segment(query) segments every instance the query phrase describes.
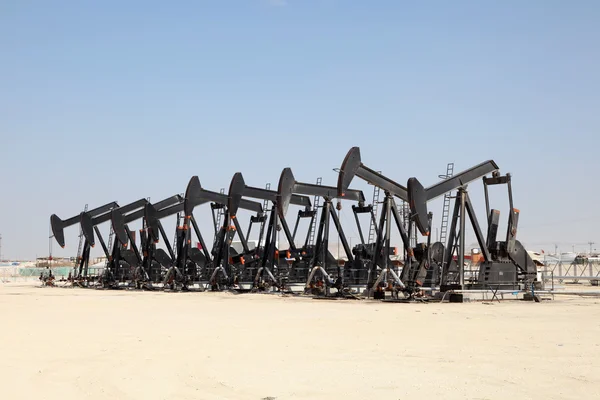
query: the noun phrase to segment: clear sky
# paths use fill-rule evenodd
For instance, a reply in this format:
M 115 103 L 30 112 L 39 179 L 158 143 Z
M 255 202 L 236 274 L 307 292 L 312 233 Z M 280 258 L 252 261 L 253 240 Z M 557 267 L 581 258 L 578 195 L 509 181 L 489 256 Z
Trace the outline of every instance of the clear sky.
M 329 184 L 335 184 L 336 172 L 350 146 L 361 146 L 364 163 L 402 183 L 416 175 L 425 185 L 435 183 L 451 161 L 459 171 L 490 158 L 514 176 L 515 206 L 521 210 L 519 238 L 532 250 L 552 250 L 556 242 L 562 251 L 587 250 L 589 240 L 600 250 L 599 172 L 600 138 L 600 4 L 596 1 L 431 1 L 287 0 L 139 1 L 35 1 L 7 0 L 0 2 L 0 143 L 1 157 L 0 229 L 3 256 L 15 259 L 47 255 L 49 218 L 53 212 L 64 218 L 77 214 L 87 202 L 91 208 L 117 199 L 122 205 L 145 196 L 155 201 L 184 191 L 190 177 L 196 174 L 207 189 L 227 187 L 234 172 L 242 171 L 249 185 L 276 184 L 282 168 L 291 166 L 298 180 L 313 182 L 319 175 Z M 54 249 L 54 255 L 73 255 L 77 248 L 77 229 L 68 230 L 66 250 Z M 470 186 L 476 208 L 483 209 L 480 182 Z M 496 202 L 506 217 L 505 192 L 494 191 Z M 196 215 L 210 228 L 209 210 Z M 352 224 L 350 206 L 345 207 L 345 225 Z M 439 202 L 431 206 L 439 222 Z M 370 198 L 370 188 L 357 182 Z

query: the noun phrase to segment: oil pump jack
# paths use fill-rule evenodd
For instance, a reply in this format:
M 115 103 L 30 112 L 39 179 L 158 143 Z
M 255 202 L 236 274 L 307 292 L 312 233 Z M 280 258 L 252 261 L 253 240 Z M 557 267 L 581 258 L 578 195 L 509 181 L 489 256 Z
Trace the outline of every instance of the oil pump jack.
M 152 283 L 160 282 L 162 269 L 168 269 L 171 265 L 175 257 L 171 246 L 165 234 L 161 223 L 157 219 L 157 225 L 156 229 L 162 234 L 167 246 L 170 256 L 162 249 L 157 249 L 154 240 L 151 239 L 147 232 L 148 228 L 147 219 L 145 215 L 149 206 L 161 212 L 168 207 L 180 205 L 183 209 L 183 197 L 175 195 L 154 204 L 148 203 L 141 209 L 125 215 L 121 208 L 116 208 L 112 210 L 111 215 L 112 227 L 118 242 L 121 245 L 113 247 L 112 252 L 111 261 L 120 258 L 121 250 L 131 243 L 131 249 L 138 253 L 133 235 L 127 224 L 143 218 L 144 222 L 143 224 L 144 228 L 140 230 L 141 247 L 142 259 L 135 269 L 131 278 L 136 288 L 153 289 Z
M 79 223 L 83 230 L 83 224 L 82 222 L 84 218 L 93 218 L 103 214 L 109 213 L 112 208 L 118 207 L 117 202 L 111 202 L 97 208 L 84 212 L 65 220 L 63 220 L 55 214 L 51 215 L 50 220 L 53 236 L 62 249 L 65 247 L 64 229 Z M 76 271 L 72 279 L 75 280 L 87 279 L 87 269 L 89 264 L 90 250 L 94 246 L 93 233 L 90 236 L 89 231 L 84 237 L 85 239 L 81 256 L 77 261 Z M 91 236 L 92 241 L 90 242 L 87 238 Z M 85 272 L 83 276 L 81 274 Z
M 185 194 L 184 207 L 185 219 L 184 226 L 190 227 L 188 223 L 192 222 L 197 235 L 200 239 L 200 233 L 193 219 L 193 211 L 196 206 L 206 203 L 212 202 L 225 207 L 224 219 L 223 224 L 217 233 L 215 243 L 211 253 L 206 250 L 204 254 L 207 259 L 207 270 L 213 269 L 208 283 L 213 290 L 219 289 L 221 285 L 234 286 L 234 272 L 231 264 L 235 261 L 242 263 L 258 256 L 251 252 L 236 215 L 239 208 L 245 209 L 256 213 L 256 217 L 263 216 L 262 204 L 256 202 L 242 199 L 242 192 L 246 184 L 234 175 L 227 195 L 203 189 L 197 176 L 193 176 L 188 184 Z M 230 245 L 237 232 L 243 247 L 243 253 L 230 257 L 231 250 Z M 189 242 L 189 228 L 183 228 L 186 235 L 185 241 Z M 255 218 L 250 222 L 260 221 L 260 218 Z M 219 273 L 223 275 L 219 280 Z M 230 226 L 232 221 L 235 226 Z M 207 249 L 203 243 L 203 248 Z
M 245 264 L 249 271 L 254 272 L 252 289 L 259 290 L 265 289 L 271 284 L 281 289 L 285 288 L 284 277 L 278 273 L 279 267 L 277 261 L 279 253 L 276 232 L 280 224 L 283 229 L 284 233 L 289 244 L 289 248 L 286 252 L 287 256 L 286 259 L 290 259 L 292 255 L 297 256 L 301 254 L 295 246 L 293 237 L 285 218 L 279 218 L 277 207 L 278 192 L 266 189 L 258 188 L 245 185 L 242 174 L 239 172 L 235 174 L 233 179 L 241 186 L 243 184 L 242 196 L 268 201 L 272 203 L 265 241 L 265 245 L 262 251 L 262 256 L 254 261 L 260 261 L 260 266 L 252 269 L 252 265 Z M 308 215 L 312 211 L 310 197 L 292 194 L 289 200 L 290 204 L 304 206 L 304 215 Z M 261 225 L 258 244 L 261 243 L 264 230 Z M 294 231 L 295 233 L 299 219 L 297 219 Z M 235 218 L 235 214 L 230 213 L 232 218 Z M 299 211 L 299 218 L 303 217 Z M 266 273 L 267 280 L 263 279 Z
M 321 294 L 329 295 L 332 287 L 336 288 L 340 296 L 345 286 L 344 277 L 344 267 L 353 263 L 353 255 L 342 227 L 333 207 L 332 200 L 336 198 L 358 202 L 359 206 L 364 207 L 365 198 L 362 191 L 348 189 L 343 196 L 338 196 L 337 187 L 317 185 L 296 181 L 290 168 L 285 168 L 281 174 L 278 187 L 278 200 L 277 205 L 280 217 L 284 219 L 293 194 L 314 195 L 321 196 L 324 200 L 314 253 L 309 265 L 310 272 L 305 285 L 305 292 L 311 291 Z M 329 228 L 330 219 L 332 220 L 342 243 L 348 261 L 342 267 L 338 260 L 335 270 L 336 279 L 331 278 L 330 274 L 335 271 L 329 270 Z M 336 208 L 341 210 L 341 201 L 338 201 Z M 318 279 L 319 273 L 322 279 Z M 316 278 L 316 283 L 312 280 Z
M 116 240 L 114 243 L 112 253 L 108 249 L 96 225 L 98 225 L 111 220 L 112 213 L 115 208 L 110 211 L 94 218 L 90 217 L 87 213 L 82 213 L 81 220 L 82 232 L 87 242 L 93 245 L 95 241 L 94 236 L 94 231 L 98 239 L 107 258 L 107 263 L 100 277 L 100 282 L 103 287 L 118 287 L 118 282 L 125 282 L 129 280 L 133 271 L 141 262 L 141 257 L 135 245 L 135 238 L 133 233 L 129 232 L 129 239 L 131 243 L 131 250 L 126 249 L 126 245 L 121 246 Z M 143 209 L 144 205 L 149 202 L 145 199 L 140 199 L 129 204 L 117 208 L 123 213 L 131 212 L 137 209 Z
M 453 178 L 436 186 L 424 189 L 416 177 L 408 180 L 408 191 L 412 213 L 416 215 L 417 226 L 423 232 L 423 219 L 419 217 L 427 212 L 426 201 L 444 192 L 457 189 L 457 193 L 447 250 L 445 257 L 440 291 L 447 291 L 457 289 L 489 289 L 493 290 L 504 289 L 523 289 L 533 283 L 537 277 L 537 268 L 522 244 L 516 238 L 519 210 L 513 207 L 513 199 L 510 173 L 502 176 L 497 167 L 492 171 L 492 177 L 483 176 L 488 222 L 487 240 L 484 237 L 466 187 L 467 179 L 463 179 L 458 182 L 452 182 Z M 466 284 L 464 278 L 465 231 L 467 218 L 469 218 L 484 259 L 480 264 L 477 281 Z M 506 241 L 497 241 L 497 235 L 500 212 L 489 208 L 488 185 L 507 185 L 510 206 Z M 452 265 L 453 255 L 458 252 L 458 266 Z
M 191 284 L 195 282 L 200 283 L 201 275 L 201 271 L 205 268 L 207 261 L 206 255 L 201 251 L 208 252 L 205 248 L 205 243 L 193 215 L 188 219 L 184 219 L 183 224 L 177 224 L 176 228 L 175 247 L 176 252 L 171 247 L 160 220 L 169 216 L 178 214 L 184 210 L 185 199 L 182 196 L 179 203 L 165 208 L 161 210 L 157 210 L 154 206 L 150 204 L 145 207 L 145 216 L 147 227 L 147 242 L 151 243 L 155 246 L 159 241 L 162 235 L 170 255 L 162 264 L 166 269 L 163 279 L 163 288 L 170 289 L 181 288 L 181 290 L 189 290 Z M 192 248 L 191 244 L 190 227 L 194 228 L 203 249 Z
M 401 291 L 410 297 L 421 288 L 425 286 L 432 287 L 438 284 L 444 253 L 444 245 L 438 242 L 432 245 L 430 234 L 432 219 L 432 213 L 427 212 L 426 202 L 499 169 L 492 159 L 461 172 L 426 189 L 414 178 L 409 179 L 406 188 L 363 164 L 358 147 L 353 147 L 347 154 L 342 164 L 338 178 L 338 194 L 342 197 L 355 175 L 385 191 L 385 197 L 378 227 L 375 249 L 371 259 L 368 286 L 376 298 L 384 298 L 386 288 L 394 294 Z M 399 277 L 389 264 L 392 215 L 400 234 L 405 254 L 405 262 Z M 407 230 L 403 224 L 394 197 L 398 198 L 409 203 L 411 211 Z M 427 243 L 419 243 L 413 248 L 409 239 L 415 227 L 427 238 Z M 417 206 L 413 195 L 420 185 L 420 190 L 426 192 L 419 199 Z M 377 266 L 381 268 L 379 275 L 375 278 Z
M 177 254 L 173 264 L 166 272 L 163 286 L 173 288 L 178 284 L 182 289 L 187 290 L 190 283 L 196 280 L 200 282 L 204 272 L 211 271 L 214 262 L 207 246 L 191 210 L 184 220 L 183 225 L 178 226 L 176 238 Z M 146 208 L 146 215 L 149 237 L 155 244 L 159 239 L 158 233 L 163 229 L 160 225 L 160 219 L 173 214 L 186 210 L 186 204 L 190 207 L 210 202 L 214 205 L 220 206 L 229 199 L 226 195 L 202 189 L 197 175 L 191 179 L 182 202 L 158 212 L 150 204 Z M 259 203 L 245 201 L 240 201 L 239 207 L 253 211 L 260 215 L 263 211 Z M 194 231 L 202 249 L 191 246 L 191 235 L 190 226 Z M 192 200 L 186 203 L 186 197 Z M 163 231 L 162 236 L 167 240 Z M 244 241 L 245 247 L 248 244 Z
M 405 251 L 405 265 L 416 261 L 410 245 L 410 224 L 407 232 L 399 213 L 394 197 L 398 197 L 403 200 L 407 198 L 406 188 L 363 164 L 361 160 L 359 147 L 352 147 L 346 156 L 339 171 L 337 189 L 337 195 L 344 196 L 355 175 L 367 182 L 384 190 L 385 196 L 380 216 L 379 224 L 375 224 L 376 236 L 376 241 L 365 245 L 364 241 L 356 250 L 363 260 L 367 261 L 368 268 L 367 281 L 367 293 L 369 297 L 372 291 L 375 298 L 383 298 L 386 287 L 381 283 L 387 283 L 387 289 L 394 294 L 401 290 L 406 290 L 406 286 L 392 267 L 389 257 L 394 253 L 390 243 L 392 218 L 393 217 L 402 240 Z M 378 266 L 381 272 L 376 276 Z

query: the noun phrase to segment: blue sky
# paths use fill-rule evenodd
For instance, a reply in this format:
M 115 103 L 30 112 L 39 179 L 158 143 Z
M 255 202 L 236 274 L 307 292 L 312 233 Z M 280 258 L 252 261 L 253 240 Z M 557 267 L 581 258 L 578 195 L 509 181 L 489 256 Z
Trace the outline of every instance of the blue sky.
M 460 170 L 491 158 L 514 177 L 515 204 L 521 211 L 519 238 L 533 250 L 552 250 L 555 242 L 564 251 L 588 249 L 587 241 L 600 242 L 598 199 L 600 104 L 599 4 L 594 1 L 447 1 L 217 0 L 165 2 L 3 1 L 0 5 L 0 132 L 2 155 L 2 195 L 0 199 L 0 227 L 4 257 L 29 258 L 48 254 L 48 218 L 53 212 L 64 218 L 77 214 L 87 202 L 92 207 L 116 200 L 124 204 L 144 196 L 156 200 L 184 191 L 190 177 L 197 174 L 205 187 L 216 190 L 228 186 L 232 175 L 241 170 L 250 185 L 276 184 L 282 168 L 291 166 L 298 180 L 313 182 L 320 175 L 326 183 L 335 184 L 336 172 L 350 146 L 360 146 L 366 164 L 401 182 L 415 175 L 425 184 L 433 184 L 451 161 Z M 77 229 L 69 229 L 65 250 L 54 248 L 55 255 L 70 255 L 77 250 Z M 470 186 L 477 209 L 483 209 L 480 182 Z M 497 193 L 498 207 L 506 214 L 506 195 Z M 209 210 L 196 215 L 209 228 Z M 431 205 L 439 220 L 440 202 Z M 356 187 L 371 193 L 369 187 L 357 181 Z M 348 205 L 344 224 L 352 224 Z

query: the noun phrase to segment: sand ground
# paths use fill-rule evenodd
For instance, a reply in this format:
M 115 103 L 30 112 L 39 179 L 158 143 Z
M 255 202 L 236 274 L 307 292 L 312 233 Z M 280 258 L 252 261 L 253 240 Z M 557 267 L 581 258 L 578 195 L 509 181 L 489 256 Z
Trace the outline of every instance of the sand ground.
M 0 284 L 0 399 L 258 399 L 401 399 L 411 396 L 416 398 L 449 399 L 600 399 L 600 299 L 565 297 L 540 303 L 509 301 L 498 304 L 394 304 L 364 301 L 328 301 L 266 295 L 218 293 L 156 293 L 36 287 L 26 283 Z

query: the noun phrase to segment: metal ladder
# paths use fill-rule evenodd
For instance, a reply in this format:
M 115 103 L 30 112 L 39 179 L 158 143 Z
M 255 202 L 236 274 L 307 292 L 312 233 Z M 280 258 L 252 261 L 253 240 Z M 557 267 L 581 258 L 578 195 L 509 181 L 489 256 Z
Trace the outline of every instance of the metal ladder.
M 142 230 L 146 230 L 147 229 L 146 218 L 142 218 Z M 149 204 L 150 202 L 150 197 L 147 197 L 146 199 Z
M 406 230 L 408 231 L 409 226 L 411 222 L 411 210 L 408 202 L 404 201 L 402 201 L 402 217 L 404 224 Z M 409 242 L 411 247 L 415 247 L 417 242 L 417 230 L 413 229 L 409 238 Z
M 315 218 L 313 218 L 309 233 L 308 242 L 308 246 L 310 246 L 314 245 L 315 237 L 317 222 L 317 215 L 315 215 Z M 318 208 L 320 207 L 321 196 L 314 196 L 314 202 L 313 200 L 314 208 L 315 212 L 318 212 Z M 317 180 L 316 184 L 320 186 L 322 183 L 322 179 L 320 176 Z
M 373 192 L 373 199 L 372 203 L 373 211 L 373 215 L 375 215 L 375 219 L 377 219 L 379 202 L 380 187 L 375 185 Z M 375 239 L 376 231 L 375 220 L 371 219 L 369 228 L 367 244 L 373 243 Z M 381 170 L 376 172 L 381 173 Z
M 174 238 L 172 245 L 172 249 L 174 254 L 177 255 L 177 244 L 178 232 L 182 217 L 181 212 L 179 212 L 178 214 L 177 212 L 176 228 Z M 185 193 L 180 193 L 180 197 L 184 197 Z
M 269 201 L 265 199 L 263 202 L 263 213 L 266 213 L 269 208 Z M 270 190 L 271 186 L 270 182 L 269 184 L 268 182 L 265 187 L 266 190 Z
M 114 232 L 112 224 L 110 226 L 110 231 L 109 235 L 108 246 L 107 248 L 109 253 L 109 258 L 112 253 L 112 245 L 114 238 Z M 107 257 L 107 265 L 109 261 L 110 261 Z
M 215 231 L 216 233 L 214 237 L 213 244 L 213 249 L 217 242 L 220 229 L 225 210 L 225 208 L 221 208 L 217 210 L 217 216 L 215 220 Z M 225 190 L 226 189 L 222 188 L 220 190 L 220 194 L 225 194 Z
M 441 222 L 439 241 L 444 244 L 446 243 L 450 209 L 451 196 L 451 192 L 447 192 L 444 196 L 443 208 Z M 453 176 L 454 163 L 447 163 L 447 171 L 445 175 L 438 176 L 442 179 L 448 179 Z
M 218 232 L 221 227 L 221 223 L 224 215 L 225 210 L 226 209 L 223 208 L 219 209 L 216 221 L 216 231 Z M 225 189 L 223 188 L 220 189 L 220 194 L 225 194 Z
M 79 263 L 82 255 L 82 251 L 83 243 L 84 239 L 83 230 L 80 223 L 79 238 L 78 250 L 77 253 L 76 262 Z M 86 204 L 83 212 L 87 212 L 88 210 L 88 204 Z
M 174 238 L 172 245 L 172 249 L 174 254 L 176 255 L 177 253 L 177 245 L 179 226 L 180 228 L 181 217 L 180 213 L 177 213 L 176 228 Z
M 263 202 L 263 216 L 267 215 L 267 210 L 270 210 L 269 206 L 269 201 L 265 199 Z M 260 232 L 264 232 L 264 227 L 267 222 L 267 218 L 264 218 L 260 224 Z M 265 186 L 266 191 L 271 189 L 271 185 L 272 184 L 268 183 Z M 261 243 L 257 243 L 256 248 L 259 248 L 261 245 Z M 247 237 L 246 239 L 247 241 L 251 238 Z

